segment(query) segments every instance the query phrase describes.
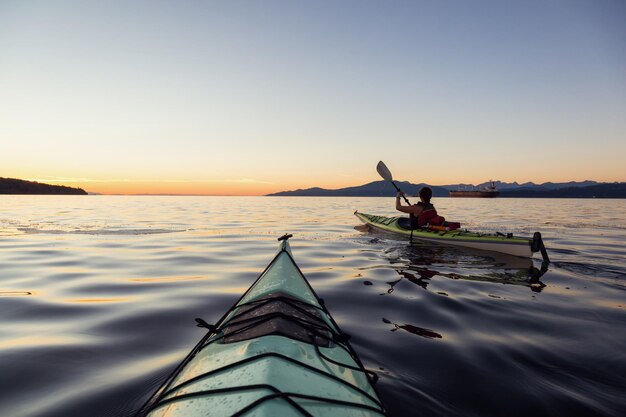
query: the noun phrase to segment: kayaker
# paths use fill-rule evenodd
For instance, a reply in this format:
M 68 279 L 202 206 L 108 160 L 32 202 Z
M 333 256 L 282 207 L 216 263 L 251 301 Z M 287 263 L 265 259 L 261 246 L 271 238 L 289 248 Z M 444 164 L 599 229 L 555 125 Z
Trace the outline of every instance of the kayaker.
M 441 225 L 445 221 L 444 217 L 438 215 L 434 205 L 432 205 L 430 201 L 432 197 L 432 188 L 425 186 L 420 189 L 419 196 L 421 201 L 414 205 L 404 206 L 403 207 L 401 199 L 405 194 L 401 191 L 398 192 L 396 198 L 396 210 L 409 214 L 411 219 L 411 227 L 421 227 L 429 224 L 432 225 Z

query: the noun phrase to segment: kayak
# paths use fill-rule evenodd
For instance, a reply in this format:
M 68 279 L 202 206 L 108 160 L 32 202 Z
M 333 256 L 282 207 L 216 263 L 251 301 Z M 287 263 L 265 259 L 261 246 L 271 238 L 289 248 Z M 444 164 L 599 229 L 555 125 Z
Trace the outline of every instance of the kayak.
M 487 234 L 458 229 L 454 230 L 433 230 L 426 228 L 410 229 L 408 218 L 402 216 L 390 217 L 367 214 L 357 212 L 353 213 L 364 223 L 372 228 L 404 236 L 427 243 L 460 246 L 475 249 L 504 253 L 520 257 L 531 258 L 534 252 L 541 252 L 544 260 L 549 261 L 540 233 L 536 232 L 532 238 L 518 237 L 508 234 Z
M 139 412 L 138 416 L 161 417 L 234 416 L 342 416 L 359 417 L 386 416 L 387 412 L 380 400 L 375 388 L 376 374 L 366 370 L 348 341 L 349 336 L 342 332 L 295 262 L 287 240 L 291 235 L 282 236 L 277 254 L 255 282 L 219 321 L 216 325 L 210 325 L 201 319 L 196 319 L 200 327 L 207 327 L 209 331 Z

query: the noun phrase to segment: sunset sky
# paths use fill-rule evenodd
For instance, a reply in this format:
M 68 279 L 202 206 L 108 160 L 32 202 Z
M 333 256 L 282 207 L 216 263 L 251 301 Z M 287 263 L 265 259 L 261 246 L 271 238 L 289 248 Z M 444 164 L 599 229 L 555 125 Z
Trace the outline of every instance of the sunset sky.
M 384 160 L 397 179 L 436 185 L 493 180 L 527 182 L 586 180 L 626 182 L 626 4 L 623 0 L 485 1 L 119 1 L 0 1 L 0 176 L 75 186 L 99 193 L 258 194 L 316 186 L 336 188 L 378 180 L 374 165 Z

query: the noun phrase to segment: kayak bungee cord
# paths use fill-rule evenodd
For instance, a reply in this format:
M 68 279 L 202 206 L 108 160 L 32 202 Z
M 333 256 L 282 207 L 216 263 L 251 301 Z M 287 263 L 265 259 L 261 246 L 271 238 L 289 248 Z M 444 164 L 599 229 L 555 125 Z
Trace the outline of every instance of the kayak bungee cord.
M 253 284 L 214 326 L 196 318 L 198 326 L 209 330 L 180 365 L 166 378 L 165 382 L 140 410 L 136 416 L 163 416 L 201 415 L 178 411 L 177 406 L 189 400 L 188 407 L 195 399 L 213 400 L 219 404 L 219 399 L 230 394 L 258 394 L 259 390 L 268 392 L 247 402 L 240 400 L 240 409 L 217 415 L 240 416 L 253 409 L 264 406 L 277 408 L 288 403 L 292 411 L 286 414 L 282 409 L 276 415 L 293 415 L 293 411 L 308 417 L 319 415 L 321 409 L 326 415 L 388 416 L 387 412 L 377 394 L 374 385 L 378 378 L 377 374 L 366 369 L 349 343 L 350 336 L 342 332 L 306 279 L 291 255 L 287 241 L 291 235 L 285 235 L 279 239 L 282 243 L 277 254 Z M 298 369 L 296 379 L 303 374 L 314 380 L 307 384 L 326 385 L 323 395 L 305 390 L 285 380 L 287 386 L 281 389 L 279 382 L 239 384 L 223 387 L 209 387 L 212 381 L 246 369 L 273 369 L 280 368 L 280 362 Z M 312 346 L 317 362 L 305 354 L 300 360 L 282 352 L 263 349 L 249 357 L 238 359 L 217 368 L 211 368 L 216 362 L 224 362 L 220 356 L 225 346 L 231 346 L 238 351 L 251 349 L 252 344 L 268 338 L 285 337 L 306 351 L 306 346 Z M 274 399 L 284 402 L 270 404 Z M 172 415 L 168 406 L 174 407 Z M 280 283 L 272 283 L 272 277 Z M 280 272 L 274 274 L 274 267 Z M 304 400 L 302 404 L 295 400 Z M 199 373 L 196 368 L 203 368 Z
M 306 341 L 314 346 L 319 356 L 323 358 L 327 361 L 346 368 L 364 372 L 370 377 L 370 382 L 375 383 L 378 379 L 378 375 L 374 372 L 366 369 L 335 361 L 322 353 L 319 348 L 323 343 L 315 339 L 310 338 L 314 336 L 324 339 L 329 343 L 325 347 L 329 347 L 331 342 L 335 342 L 337 346 L 345 350 L 354 360 L 358 359 L 353 351 L 352 351 L 344 345 L 350 338 L 348 334 L 335 332 L 327 326 L 314 323 L 280 312 L 264 315 L 266 316 L 256 316 L 249 319 L 245 319 L 234 323 L 228 322 L 229 326 L 241 324 L 249 321 L 253 323 L 246 328 L 242 328 L 211 340 L 211 342 L 222 338 L 226 338 L 238 332 L 244 332 L 249 329 L 255 328 L 262 322 L 266 322 L 278 317 L 284 320 L 293 322 L 308 330 L 307 336 L 310 337 Z M 315 316 L 292 303 L 300 303 L 304 304 L 308 307 L 314 307 L 324 311 L 319 307 L 315 306 L 293 299 L 282 297 L 277 297 L 239 305 L 240 307 L 260 303 L 265 304 L 279 300 L 288 304 L 317 321 L 323 323 L 319 317 Z M 318 331 L 320 330 L 330 333 L 332 337 Z M 284 336 L 298 340 L 304 340 L 287 335 Z M 221 328 L 226 329 L 225 324 Z M 248 314 L 251 310 L 246 311 Z
M 380 402 L 359 388 L 346 382 L 335 376 L 281 354 L 273 353 L 264 353 L 257 356 L 240 361 L 198 376 L 170 389 L 162 394 L 161 398 L 165 397 L 179 390 L 204 378 L 208 378 L 212 375 L 246 363 L 253 362 L 269 357 L 274 357 L 303 367 L 313 372 L 323 375 L 360 392 L 361 394 L 366 396 L 379 405 L 380 409 L 372 407 L 367 405 L 316 396 L 306 396 L 306 398 L 313 399 L 317 401 L 338 404 L 370 410 L 384 416 L 387 415 L 382 411 L 383 406 Z M 261 388 L 270 390 L 280 395 L 271 394 L 260 398 L 257 402 L 262 401 L 266 401 L 273 398 L 282 397 L 286 399 L 293 397 L 299 397 L 304 398 L 304 394 L 283 392 L 269 384 L 257 384 L 253 385 L 244 385 L 237 387 L 232 387 L 201 391 L 188 394 L 183 394 L 170 398 L 161 399 L 151 406 L 144 412 L 150 412 L 160 407 L 165 406 L 170 403 L 190 398 L 229 392 L 243 391 L 257 389 Z M 305 411 L 303 413 L 300 407 L 295 407 L 306 416 L 312 415 Z M 243 409 L 236 414 L 230 416 L 238 415 L 244 411 Z

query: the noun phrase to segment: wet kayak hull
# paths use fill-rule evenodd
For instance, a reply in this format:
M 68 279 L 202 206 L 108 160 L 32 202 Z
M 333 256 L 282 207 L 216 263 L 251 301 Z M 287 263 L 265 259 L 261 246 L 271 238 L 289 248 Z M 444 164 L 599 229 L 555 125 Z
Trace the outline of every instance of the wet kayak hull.
M 400 226 L 400 220 L 403 217 L 393 217 L 379 216 L 357 212 L 354 213 L 361 221 L 372 228 L 408 238 L 411 238 L 425 243 L 439 245 L 450 245 L 495 252 L 504 253 L 515 256 L 530 258 L 533 254 L 532 246 L 533 240 L 528 238 L 509 236 L 510 237 L 491 234 L 484 234 L 462 230 L 440 231 L 435 231 L 420 229 L 412 231 Z

